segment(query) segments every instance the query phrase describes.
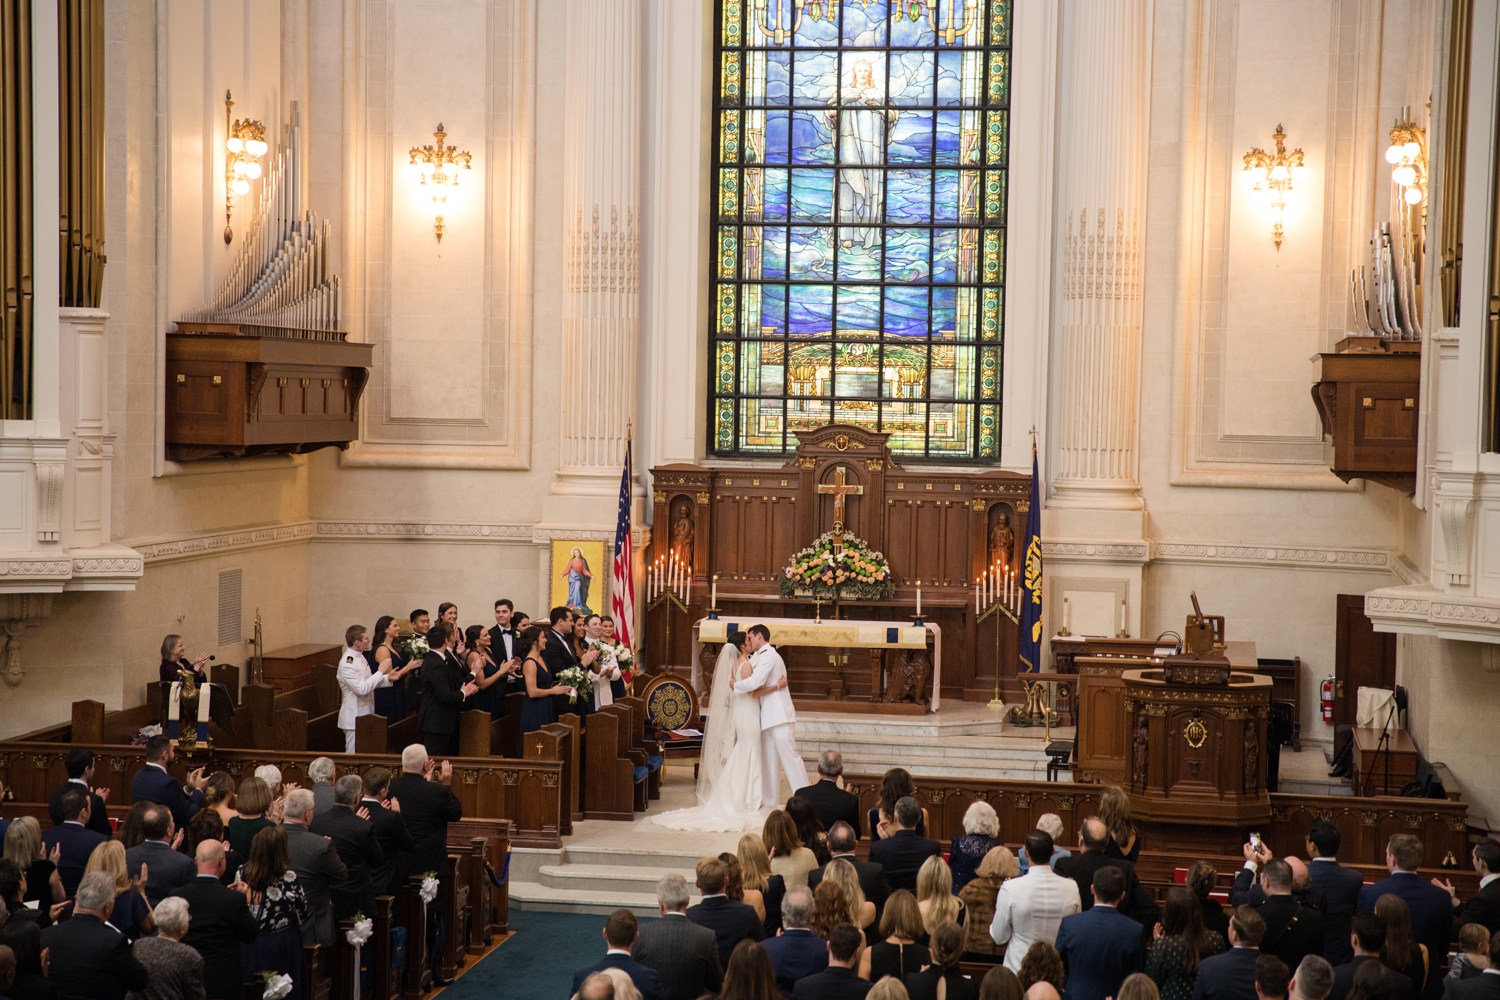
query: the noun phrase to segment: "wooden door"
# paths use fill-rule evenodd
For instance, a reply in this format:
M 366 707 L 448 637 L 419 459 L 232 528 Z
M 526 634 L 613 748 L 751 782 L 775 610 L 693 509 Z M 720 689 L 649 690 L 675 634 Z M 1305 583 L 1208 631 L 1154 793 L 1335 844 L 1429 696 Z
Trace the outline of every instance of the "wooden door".
M 1393 688 L 1395 683 L 1397 639 L 1396 634 L 1375 632 L 1371 622 L 1364 613 L 1364 595 L 1337 595 L 1334 725 L 1354 725 L 1356 716 L 1358 687 Z

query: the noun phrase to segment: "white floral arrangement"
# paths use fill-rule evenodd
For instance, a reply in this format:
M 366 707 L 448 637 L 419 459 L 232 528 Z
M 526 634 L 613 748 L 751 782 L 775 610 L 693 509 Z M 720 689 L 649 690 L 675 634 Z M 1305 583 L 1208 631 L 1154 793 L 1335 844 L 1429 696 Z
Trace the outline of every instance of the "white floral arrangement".
M 439 880 L 435 873 L 429 872 L 424 876 L 419 894 L 424 903 L 430 904 L 437 898 L 439 887 Z
M 265 971 L 262 975 L 263 987 L 262 1000 L 280 1000 L 290 994 L 294 985 L 291 975 Z
M 622 672 L 622 680 L 629 684 L 632 679 L 634 660 L 634 653 L 625 643 L 619 643 L 613 646 L 612 652 L 615 660 Z
M 405 650 L 410 660 L 419 661 L 431 650 L 424 636 L 415 636 L 405 644 Z
M 353 947 L 360 948 L 369 940 L 373 933 L 373 920 L 360 913 L 356 913 L 353 918 L 353 927 L 346 932 L 346 940 Z
M 588 672 L 585 668 L 576 666 L 566 668 L 558 672 L 555 679 L 558 684 L 572 688 L 569 698 L 569 704 L 576 703 L 581 696 L 586 697 L 592 693 L 592 684 Z

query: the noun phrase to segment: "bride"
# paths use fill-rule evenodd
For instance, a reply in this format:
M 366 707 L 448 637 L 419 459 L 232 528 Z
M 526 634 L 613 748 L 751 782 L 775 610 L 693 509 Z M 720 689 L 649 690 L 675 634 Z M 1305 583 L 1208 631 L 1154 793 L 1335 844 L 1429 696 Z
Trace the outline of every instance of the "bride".
M 746 633 L 736 632 L 729 636 L 718 658 L 711 687 L 708 720 L 701 753 L 697 791 L 698 807 L 672 811 L 653 817 L 655 823 L 673 829 L 710 832 L 757 830 L 763 825 L 761 762 L 760 700 L 752 694 L 734 693 L 733 684 L 754 672 L 744 649 Z

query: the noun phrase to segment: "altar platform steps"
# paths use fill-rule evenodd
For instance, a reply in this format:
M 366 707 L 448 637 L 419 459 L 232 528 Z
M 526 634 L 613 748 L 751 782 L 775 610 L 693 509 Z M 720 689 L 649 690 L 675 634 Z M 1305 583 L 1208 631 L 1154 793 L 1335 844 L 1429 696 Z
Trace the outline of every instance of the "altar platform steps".
M 659 915 L 655 886 L 661 877 L 673 872 L 682 875 L 693 893 L 689 905 L 698 903 L 700 897 L 694 888 L 695 866 L 706 851 L 653 850 L 648 848 L 570 846 L 559 850 L 513 849 L 509 893 L 510 904 L 523 910 L 606 915 L 620 908 L 628 908 L 639 917 Z M 738 835 L 722 835 L 736 841 Z

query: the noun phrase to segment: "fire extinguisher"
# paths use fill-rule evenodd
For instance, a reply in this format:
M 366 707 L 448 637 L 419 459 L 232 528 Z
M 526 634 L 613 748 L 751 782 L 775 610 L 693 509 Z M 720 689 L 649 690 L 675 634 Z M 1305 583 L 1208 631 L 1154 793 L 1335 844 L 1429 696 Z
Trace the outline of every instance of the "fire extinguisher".
M 1320 697 L 1322 720 L 1326 723 L 1332 723 L 1334 716 L 1334 678 L 1330 675 L 1320 684 Z

